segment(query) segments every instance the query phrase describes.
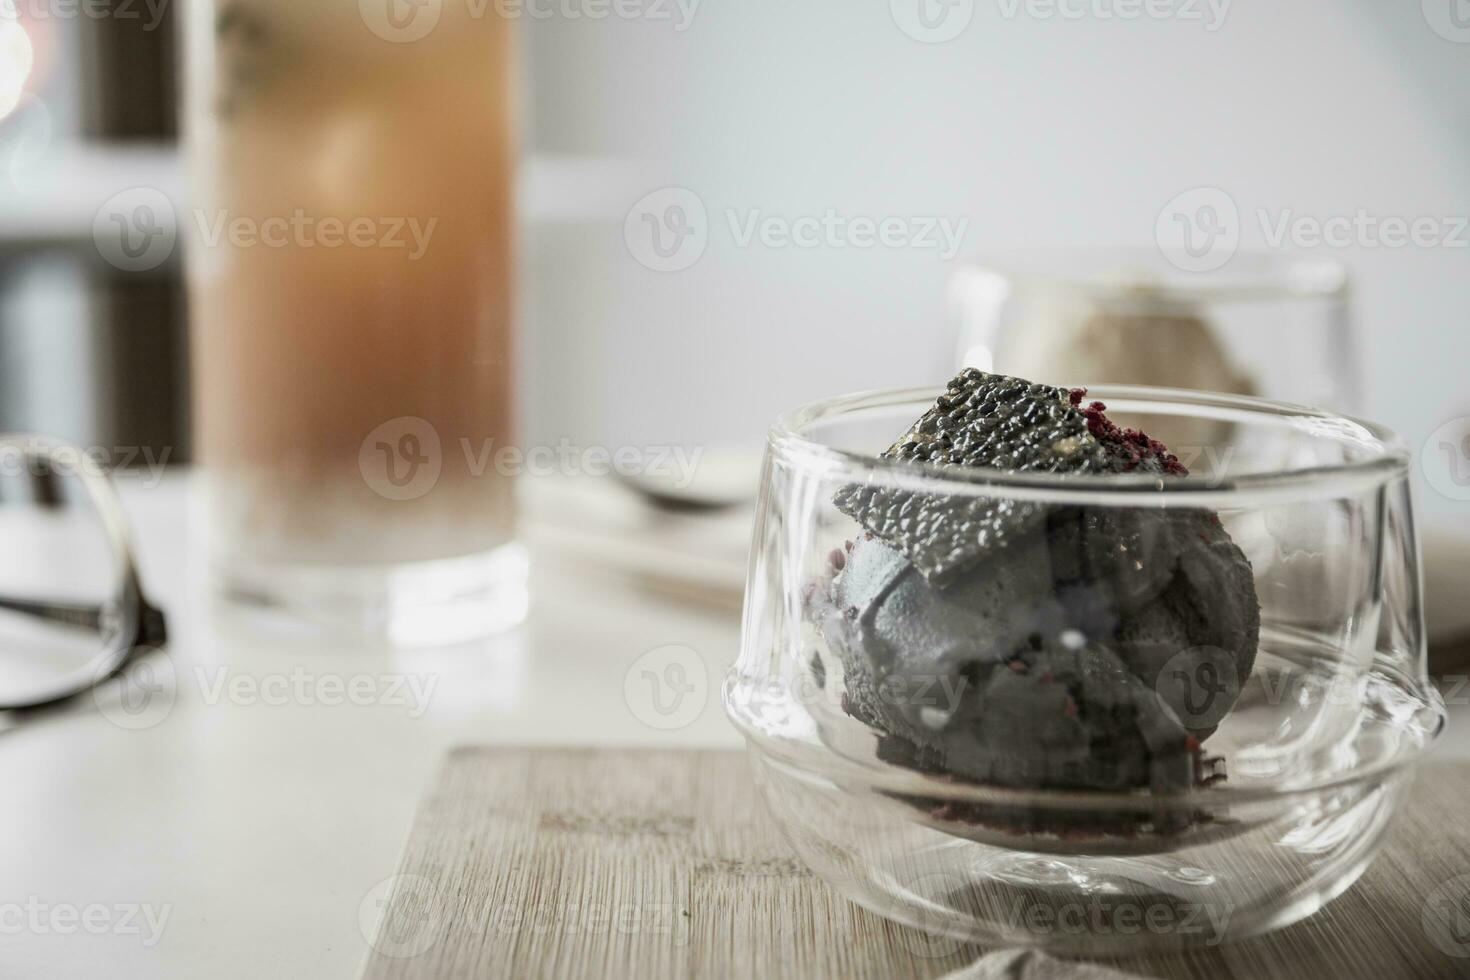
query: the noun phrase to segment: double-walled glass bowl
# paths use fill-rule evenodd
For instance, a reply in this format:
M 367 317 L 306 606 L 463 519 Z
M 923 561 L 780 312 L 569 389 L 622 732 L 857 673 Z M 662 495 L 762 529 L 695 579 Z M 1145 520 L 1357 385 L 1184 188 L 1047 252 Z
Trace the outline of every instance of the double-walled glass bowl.
M 771 432 L 750 569 L 740 659 L 725 683 L 725 707 L 745 736 L 769 807 L 803 860 L 838 891 L 871 910 L 934 934 L 986 944 L 1024 944 L 1088 956 L 1210 944 L 1275 928 L 1310 915 L 1352 884 L 1373 858 L 1419 757 L 1444 725 L 1443 705 L 1426 677 L 1417 544 L 1408 483 L 1408 458 L 1392 435 L 1372 425 L 1308 409 L 1241 397 L 1146 388 L 1098 387 L 1087 396 L 1105 401 L 1112 419 L 1146 429 L 1164 418 L 1196 444 L 1171 446 L 1191 469 L 1189 477 L 1024 475 L 885 460 L 878 457 L 933 404 L 937 389 L 855 395 L 803 408 L 781 419 Z M 1048 770 L 1047 750 L 1008 752 L 1007 746 L 1041 745 L 1082 716 L 1127 710 L 1064 697 L 1065 721 L 992 698 L 990 719 L 956 708 L 996 663 L 966 663 L 964 649 L 994 650 L 985 615 L 906 624 L 904 635 L 947 645 L 925 677 L 904 669 L 876 619 L 933 615 L 930 601 L 872 598 L 863 608 L 835 609 L 829 599 L 866 530 L 833 502 L 850 487 L 887 488 L 934 500 L 1074 515 L 1107 528 L 1146 514 L 1210 521 L 1245 554 L 1260 610 L 1259 641 L 1238 677 L 1216 651 L 1153 646 L 1144 665 L 1102 618 L 1053 616 L 1033 644 L 1059 642 L 1122 657 L 1138 675 L 1129 697 L 1159 700 L 1147 710 L 1201 736 L 1184 753 L 1189 779 L 1160 779 L 1156 758 L 1130 783 L 1125 746 L 1096 786 Z M 971 749 L 992 738 L 994 780 L 945 763 L 954 725 L 969 725 Z M 874 717 L 908 718 L 921 748 Z M 973 582 L 941 599 L 961 603 L 987 586 Z M 1004 554 L 988 564 L 996 580 L 1013 573 Z M 1015 604 L 1048 601 L 1053 597 L 1016 592 Z M 832 629 L 832 615 L 850 619 L 850 628 Z

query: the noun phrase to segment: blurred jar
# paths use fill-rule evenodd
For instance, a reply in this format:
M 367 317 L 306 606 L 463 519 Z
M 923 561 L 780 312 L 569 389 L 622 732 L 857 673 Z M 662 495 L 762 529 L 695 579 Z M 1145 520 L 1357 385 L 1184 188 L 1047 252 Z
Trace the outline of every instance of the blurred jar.
M 1359 369 L 1349 320 L 1347 274 L 1337 263 L 1239 255 L 1223 270 L 1205 274 L 1182 272 L 1162 254 L 1113 250 L 1022 253 L 959 268 L 950 283 L 950 307 L 958 322 L 961 364 L 1061 386 L 1105 384 L 1141 385 L 1255 396 L 1349 414 L 1360 409 Z M 1227 483 L 1246 457 L 1283 470 L 1313 466 L 1293 440 L 1245 434 L 1229 415 L 1213 418 L 1115 412 L 1113 417 L 1164 442 L 1196 476 Z M 1322 560 L 1317 543 L 1326 535 L 1348 533 L 1337 510 L 1284 508 L 1263 516 L 1273 548 L 1248 555 L 1256 567 L 1291 583 L 1297 598 L 1292 614 L 1303 627 L 1319 620 L 1343 587 L 1341 566 Z
M 190 0 L 187 10 L 187 141 L 196 208 L 187 218 L 198 450 L 207 475 L 212 564 L 226 592 L 409 644 L 454 640 L 502 628 L 525 612 L 524 559 L 513 544 L 512 476 L 496 471 L 496 455 L 512 437 L 514 25 L 490 5 L 296 3 L 289 0 Z
M 958 325 L 961 364 L 1060 385 L 1137 384 L 1260 396 L 1343 412 L 1357 411 L 1361 395 L 1356 351 L 1349 320 L 1347 274 L 1338 263 L 1240 255 L 1224 270 L 1204 275 L 1180 271 L 1160 253 L 1098 250 L 1019 253 L 960 267 L 950 282 L 950 310 Z M 1160 419 L 1158 437 L 1169 444 L 1200 444 L 1198 431 Z

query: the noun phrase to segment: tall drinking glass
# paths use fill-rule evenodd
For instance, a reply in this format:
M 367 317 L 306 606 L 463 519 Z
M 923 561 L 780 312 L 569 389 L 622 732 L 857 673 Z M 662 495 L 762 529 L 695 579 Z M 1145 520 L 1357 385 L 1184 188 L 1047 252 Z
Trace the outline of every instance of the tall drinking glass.
M 517 621 L 525 610 L 524 559 L 513 544 L 513 483 L 493 462 L 512 433 L 514 31 L 493 4 L 299 3 L 293 0 L 190 0 L 187 19 L 188 141 L 195 207 L 187 216 L 197 439 L 208 486 L 212 567 L 225 592 L 406 643 L 441 642 L 489 632 Z

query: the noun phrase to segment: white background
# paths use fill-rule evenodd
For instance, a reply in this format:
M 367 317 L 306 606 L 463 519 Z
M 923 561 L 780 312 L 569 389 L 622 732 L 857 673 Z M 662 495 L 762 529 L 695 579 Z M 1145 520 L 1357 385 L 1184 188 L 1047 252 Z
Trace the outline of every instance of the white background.
M 757 441 L 771 418 L 786 407 L 843 391 L 935 381 L 948 375 L 954 344 L 943 310 L 947 266 L 931 251 L 738 248 L 725 224 L 728 207 L 791 219 L 832 209 L 854 216 L 970 216 L 969 250 L 1080 244 L 1151 246 L 1158 211 L 1180 191 L 1207 184 L 1230 192 L 1243 214 L 1242 249 L 1267 249 L 1254 212 L 1415 217 L 1470 215 L 1470 46 L 1435 34 L 1418 0 L 1236 0 L 1214 33 L 1201 20 L 1036 19 L 1021 11 L 1008 20 L 1000 0 L 974 0 L 973 21 L 947 44 L 921 44 L 899 29 L 886 0 L 703 0 L 686 32 L 654 20 L 527 20 L 529 77 L 526 127 L 533 152 L 638 161 L 616 185 L 627 204 L 667 184 L 694 189 L 710 209 L 710 246 L 695 266 L 678 273 L 651 272 L 628 255 L 616 206 L 602 223 L 541 225 L 529 232 L 526 355 L 533 370 L 525 393 L 528 439 L 705 443 Z M 1465 373 L 1470 360 L 1470 249 L 1315 249 L 1347 263 L 1356 275 L 1356 310 L 1368 367 L 1367 414 L 1399 430 L 1415 449 L 1444 421 L 1470 413 Z M 1464 519 L 1454 503 L 1422 487 L 1421 502 L 1430 520 Z

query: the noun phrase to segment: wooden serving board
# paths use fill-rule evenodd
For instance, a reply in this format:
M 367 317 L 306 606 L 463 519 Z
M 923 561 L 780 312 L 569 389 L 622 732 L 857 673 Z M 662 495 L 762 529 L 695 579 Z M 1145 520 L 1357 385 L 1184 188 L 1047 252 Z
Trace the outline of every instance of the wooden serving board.
M 939 976 L 971 963 L 986 950 L 942 944 L 867 912 L 831 891 L 796 860 L 758 798 L 744 753 L 464 748 L 451 754 L 432 797 L 423 805 L 400 868 L 399 894 L 389 902 L 366 972 L 367 980 L 622 977 L 890 978 Z M 1470 958 L 1452 958 L 1431 942 L 1423 923 L 1425 902 L 1445 882 L 1470 872 L 1470 766 L 1436 765 L 1421 771 L 1413 796 L 1396 819 L 1386 850 L 1353 889 L 1315 917 L 1272 935 L 1194 952 L 1112 961 L 1116 968 L 1160 978 L 1325 978 L 1470 977 Z

